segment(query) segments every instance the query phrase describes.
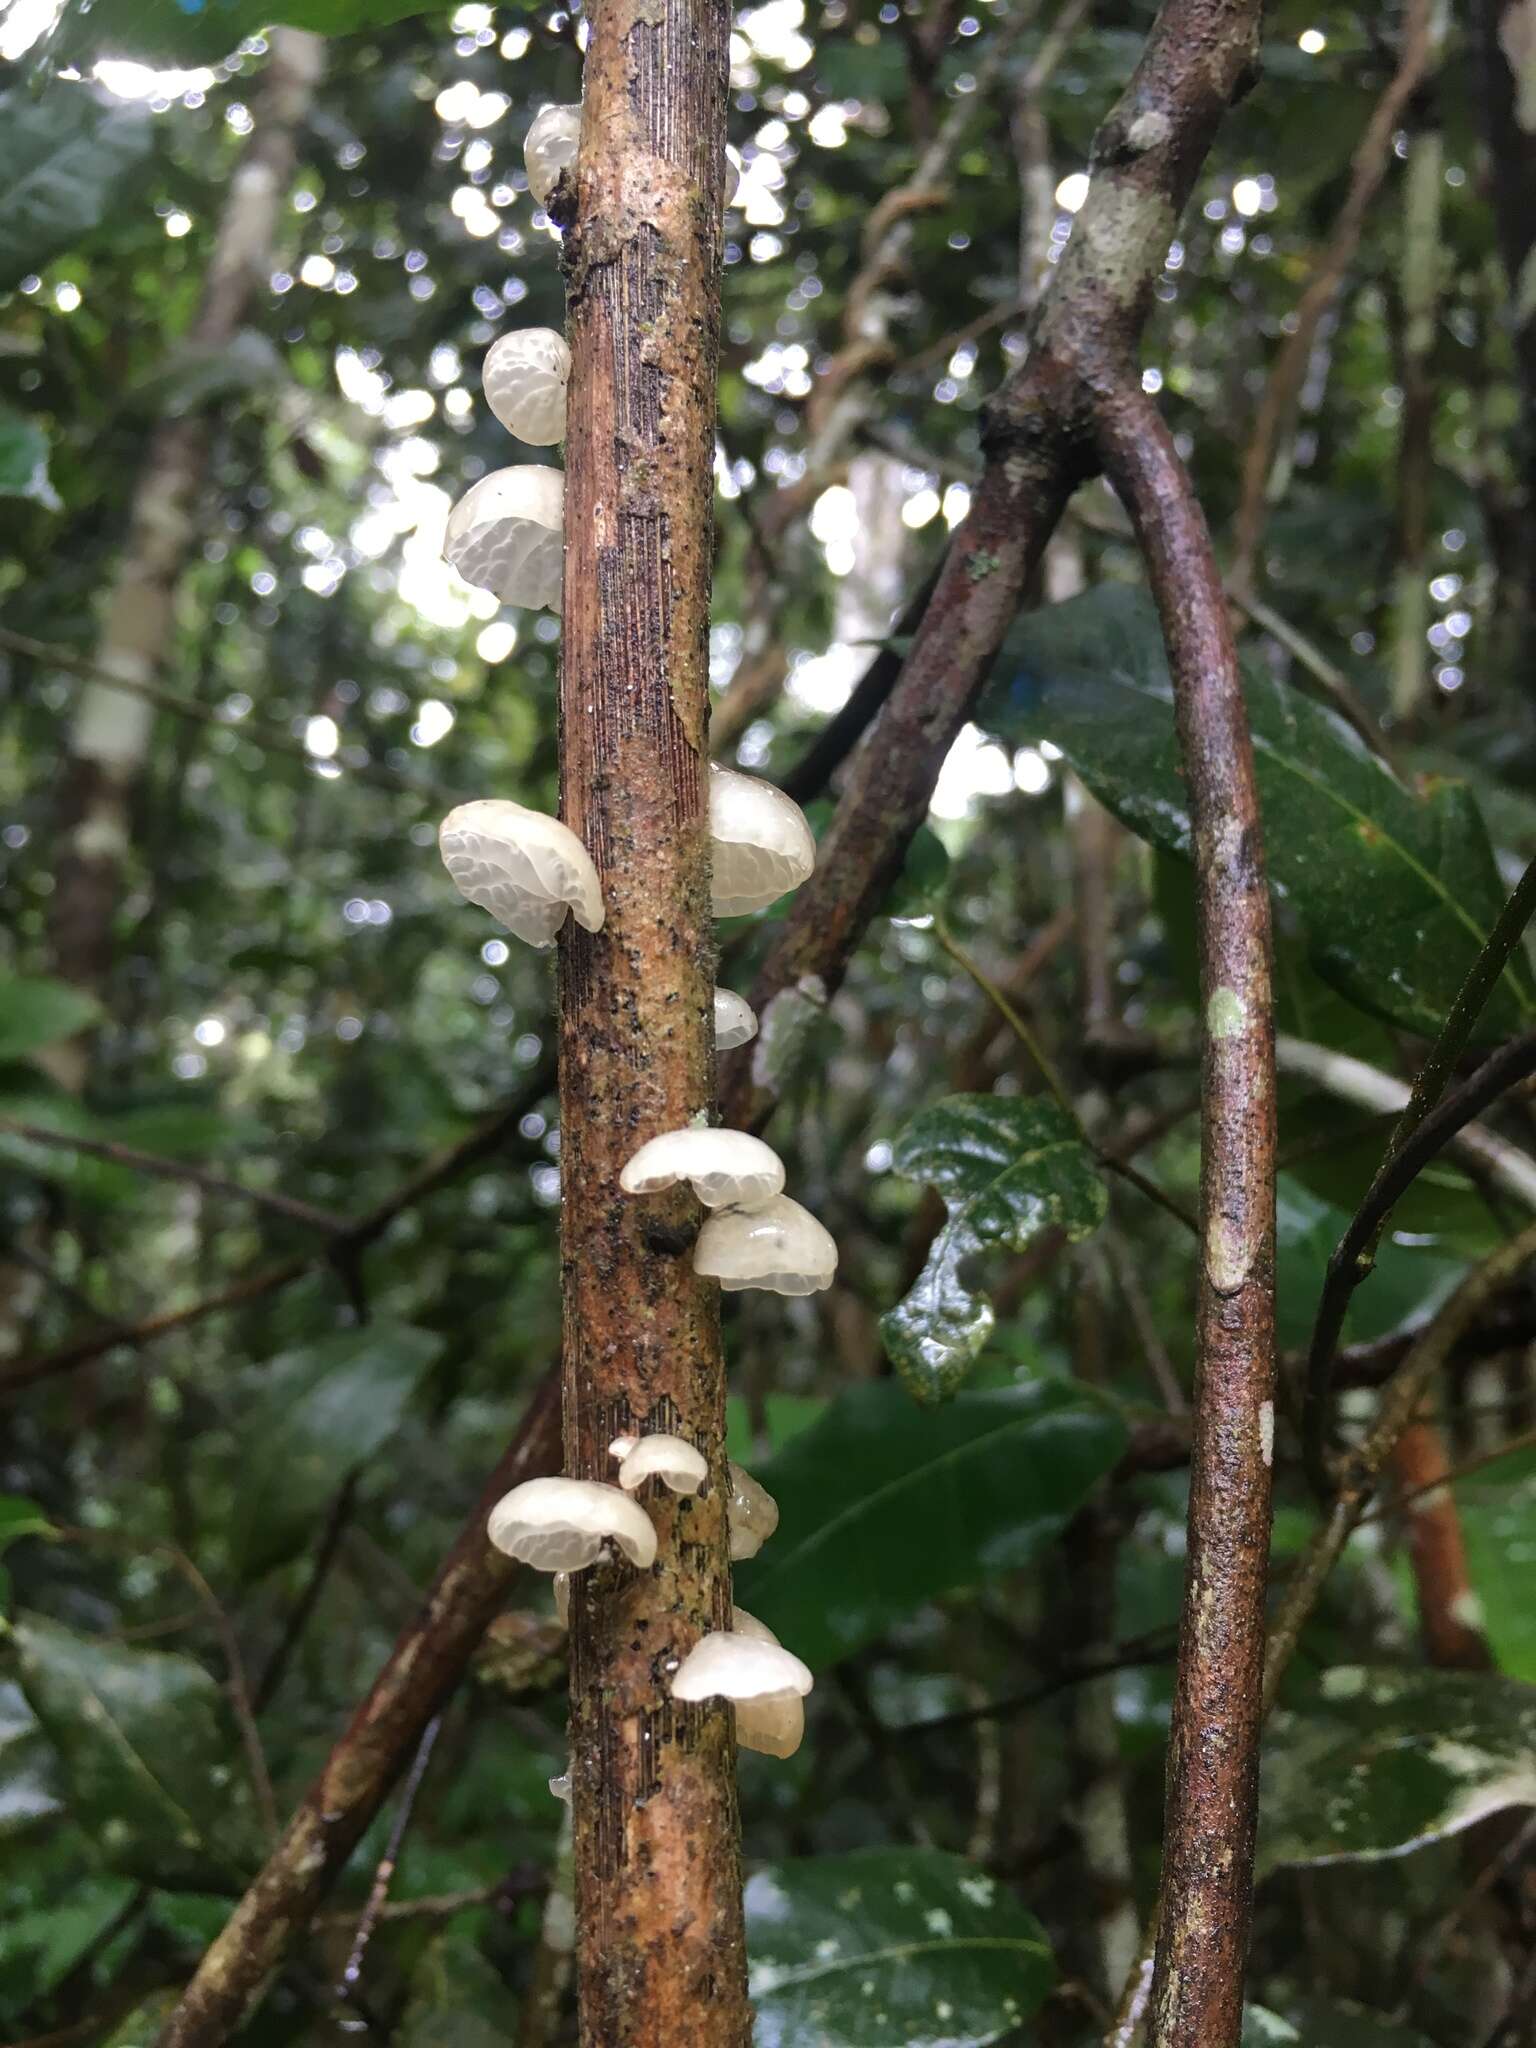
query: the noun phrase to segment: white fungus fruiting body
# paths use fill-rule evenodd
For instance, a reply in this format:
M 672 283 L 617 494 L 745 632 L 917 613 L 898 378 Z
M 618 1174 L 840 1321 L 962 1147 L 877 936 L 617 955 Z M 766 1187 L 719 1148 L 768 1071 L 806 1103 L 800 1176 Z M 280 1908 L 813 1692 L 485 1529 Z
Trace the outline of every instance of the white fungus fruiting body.
M 492 592 L 500 601 L 527 608 L 560 610 L 563 567 L 564 472 L 549 465 L 529 463 L 493 470 L 473 485 L 451 510 L 445 532 L 444 557 L 465 583 Z
M 566 1571 L 556 1571 L 552 1578 L 552 1588 L 555 1610 L 560 1623 L 568 1627 L 569 1621 L 571 1590 L 571 1574 Z
M 602 929 L 604 909 L 597 872 L 582 842 L 560 821 L 507 800 L 488 799 L 457 806 L 439 827 L 439 850 L 450 877 L 468 901 L 488 911 L 504 928 L 536 947 L 551 944 L 570 912 L 588 932 Z
M 815 866 L 815 842 L 803 813 L 792 799 L 764 780 L 712 766 L 710 780 L 710 823 L 712 839 L 712 907 L 717 916 L 740 915 L 763 908 L 807 880 Z
M 574 163 L 579 143 L 581 111 L 579 104 L 550 104 L 543 107 L 530 126 L 524 144 L 525 164 L 531 193 L 537 204 L 543 207 L 552 195 L 561 173 Z
M 727 1210 L 706 1219 L 695 1247 L 694 1268 L 700 1275 L 717 1279 L 727 1292 L 756 1288 L 792 1296 L 806 1295 L 829 1288 L 838 1262 L 835 1242 L 821 1224 L 795 1200 L 781 1194 L 755 1211 Z
M 733 1605 L 732 1612 L 731 1632 L 755 1640 L 776 1645 L 779 1640 L 774 1632 L 765 1624 L 745 1610 Z
M 730 1631 L 717 1631 L 705 1634 L 684 1659 L 671 1681 L 672 1697 L 690 1702 L 721 1696 L 738 1702 L 788 1692 L 802 1697 L 811 1691 L 814 1679 L 806 1664 L 779 1644 Z
M 569 1771 L 548 1778 L 548 1789 L 557 1800 L 569 1805 L 572 1799 L 571 1780 Z
M 548 445 L 564 439 L 568 383 L 571 365 L 570 352 L 562 336 L 552 329 L 539 327 L 514 331 L 501 336 L 486 355 L 482 375 L 483 390 L 494 415 L 507 431 L 531 445 Z
M 782 1759 L 793 1756 L 802 1744 L 805 1728 L 804 1700 L 795 1691 L 787 1690 L 737 1704 L 735 1715 L 736 1740 L 738 1747 Z
M 695 1495 L 708 1476 L 707 1462 L 695 1446 L 674 1435 L 655 1434 L 642 1437 L 624 1454 L 617 1477 L 620 1488 L 633 1493 L 651 1477 L 658 1477 L 674 1493 L 685 1496 Z
M 644 1509 L 622 1489 L 593 1481 L 548 1477 L 524 1482 L 501 1499 L 491 1511 L 487 1530 L 494 1547 L 540 1571 L 575 1572 L 596 1563 L 607 1543 L 612 1543 L 635 1567 L 646 1569 L 656 1560 L 656 1531 Z
M 741 1561 L 756 1555 L 778 1528 L 779 1511 L 776 1501 L 756 1479 L 735 1461 L 728 1462 L 731 1491 L 727 1506 L 730 1541 L 730 1554 L 733 1561 Z
M 685 1179 L 706 1208 L 717 1209 L 731 1205 L 755 1211 L 781 1193 L 786 1175 L 781 1160 L 766 1143 L 748 1133 L 716 1128 L 690 1126 L 660 1134 L 640 1147 L 621 1170 L 620 1187 L 628 1194 L 649 1194 L 669 1189 Z
M 726 145 L 726 166 L 724 203 L 727 210 L 735 204 L 740 188 L 743 169 L 743 161 L 738 151 L 732 145 Z
M 714 1022 L 716 1051 L 729 1050 L 748 1042 L 756 1036 L 759 1024 L 756 1015 L 745 999 L 733 991 L 717 986 L 714 991 Z

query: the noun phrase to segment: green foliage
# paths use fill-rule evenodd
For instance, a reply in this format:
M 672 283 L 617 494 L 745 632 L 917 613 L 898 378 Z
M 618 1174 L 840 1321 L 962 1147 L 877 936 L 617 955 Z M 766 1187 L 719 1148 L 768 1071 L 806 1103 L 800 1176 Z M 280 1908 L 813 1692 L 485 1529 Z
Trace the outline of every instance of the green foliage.
M 48 509 L 57 511 L 62 507 L 48 479 L 48 443 L 45 435 L 36 422 L 0 403 L 0 498 L 20 498 L 34 501 Z
M 91 1026 L 100 1016 L 100 1005 L 91 997 L 57 980 L 8 976 L 0 981 L 0 1062 L 16 1061 Z
M 6 222 L 4 254 L 0 259 L 0 290 L 6 290 L 108 221 L 133 199 L 153 146 L 152 124 L 142 108 L 113 101 L 83 85 L 60 83 L 37 99 L 19 85 L 0 93 L 0 215 Z
M 736 1573 L 739 1598 L 816 1669 L 870 1642 L 929 1598 L 1024 1567 L 1048 1545 L 1124 1448 L 1124 1429 L 1116 1419 L 1064 1384 L 1044 1382 L 1032 1386 L 965 1393 L 935 1411 L 922 1411 L 893 1383 L 849 1389 L 757 1473 L 780 1507 L 780 1526 L 770 1546 Z
M 185 0 L 68 0 L 50 53 L 59 64 L 87 65 L 103 58 L 124 58 L 170 66 L 215 62 L 228 56 L 238 45 L 277 24 L 308 30 L 325 37 L 343 37 L 381 28 L 414 15 L 445 12 L 434 0 Z
M 955 1855 L 906 1848 L 782 1862 L 754 1873 L 746 1891 L 751 1996 L 755 2004 L 757 2048 L 985 2048 L 1013 2033 L 1044 2001 L 1054 1976 L 1050 1947 L 1038 1922 L 1018 1906 L 997 1879 Z
M 944 1198 L 949 1220 L 933 1241 L 923 1271 L 905 1298 L 882 1318 L 881 1329 L 888 1352 L 914 1395 L 929 1401 L 947 1397 L 961 1384 L 995 1324 L 992 1303 L 970 1283 L 970 1265 L 984 1250 L 1024 1250 L 1045 1231 L 1059 1227 L 1071 1241 L 1086 1237 L 1102 1222 L 1108 1203 L 1102 1177 L 1072 1118 L 1049 1097 L 1011 1099 L 955 1094 L 918 1113 L 896 1140 L 892 1162 L 898 1173 L 932 1184 Z
M 1491 928 L 1504 898 L 1481 816 L 1466 785 L 1446 782 L 1418 796 L 1405 789 L 1336 715 L 1250 664 L 1245 683 L 1263 810 L 1265 853 L 1272 885 L 1301 922 L 1319 970 L 1360 1006 L 1410 1029 L 1433 1035 Z M 1129 827 L 1154 845 L 1188 855 L 1191 830 L 1174 732 L 1172 692 L 1156 612 L 1145 592 L 1110 584 L 1022 620 L 1009 637 L 981 716 L 999 732 L 1056 744 L 1095 794 Z M 1534 1006 L 1530 970 L 1517 954 L 1479 1022 L 1484 1040 L 1506 1035 Z

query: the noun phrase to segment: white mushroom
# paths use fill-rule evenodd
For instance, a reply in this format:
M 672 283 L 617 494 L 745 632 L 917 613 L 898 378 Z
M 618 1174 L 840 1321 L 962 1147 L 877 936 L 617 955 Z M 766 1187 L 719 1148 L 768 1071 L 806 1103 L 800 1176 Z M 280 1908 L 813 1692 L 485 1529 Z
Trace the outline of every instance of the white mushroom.
M 689 1702 L 722 1696 L 738 1702 L 789 1692 L 802 1697 L 811 1691 L 814 1679 L 806 1664 L 780 1645 L 730 1631 L 714 1631 L 703 1636 L 683 1661 L 671 1682 L 672 1697 Z
M 507 800 L 489 799 L 462 804 L 450 812 L 439 828 L 439 848 L 448 873 L 467 900 L 489 912 L 503 927 L 532 946 L 551 944 L 570 911 L 584 929 L 595 932 L 603 928 L 604 908 L 596 868 L 579 838 L 560 821 Z
M 563 520 L 564 476 L 562 470 L 543 464 L 521 464 L 490 472 L 473 485 L 451 510 L 445 530 L 444 557 L 466 583 L 493 593 L 502 602 L 560 612 L 563 569 Z
M 803 1700 L 795 1691 L 787 1690 L 738 1703 L 735 1716 L 735 1730 L 738 1747 L 782 1759 L 792 1756 L 800 1747 L 804 1737 L 805 1715 Z
M 660 1134 L 642 1145 L 621 1170 L 620 1187 L 628 1194 L 647 1194 L 666 1190 L 687 1179 L 701 1203 L 713 1210 L 733 1205 L 757 1211 L 781 1192 L 786 1175 L 781 1160 L 765 1142 L 743 1131 L 690 1126 Z
M 569 1621 L 571 1590 L 571 1574 L 566 1571 L 556 1571 L 552 1578 L 552 1588 L 555 1610 L 562 1625 L 569 1626 Z
M 564 439 L 567 389 L 571 366 L 570 352 L 563 337 L 551 328 L 536 327 L 505 333 L 493 344 L 484 361 L 482 379 L 484 393 L 495 417 L 510 433 L 531 444 L 548 445 Z
M 728 1461 L 731 1494 L 727 1507 L 730 1536 L 730 1554 L 733 1561 L 741 1561 L 756 1555 L 763 1545 L 776 1532 L 780 1517 L 776 1501 L 756 1479 L 735 1461 Z
M 739 192 L 743 170 L 743 162 L 739 153 L 732 145 L 727 145 L 725 154 L 727 163 L 725 182 L 724 205 L 728 209 L 734 205 Z
M 557 1800 L 569 1805 L 572 1799 L 571 1779 L 568 1771 L 548 1778 L 548 1789 Z
M 544 206 L 552 195 L 561 173 L 574 163 L 579 142 L 581 113 L 579 104 L 546 104 L 529 127 L 524 145 L 525 164 L 531 193 L 537 204 Z
M 779 1639 L 767 1625 L 745 1610 L 733 1605 L 732 1612 L 731 1632 L 758 1641 L 777 1645 Z
M 701 1275 L 717 1279 L 725 1292 L 758 1288 L 791 1296 L 807 1295 L 830 1287 L 837 1261 L 836 1247 L 830 1235 L 802 1205 L 781 1194 L 754 1211 L 728 1210 L 706 1219 L 695 1246 L 694 1270 Z
M 656 1475 L 675 1494 L 689 1496 L 696 1494 L 708 1475 L 707 1461 L 695 1447 L 676 1435 L 654 1434 L 642 1437 L 625 1453 L 618 1474 L 618 1483 L 623 1490 L 633 1493 L 651 1477 Z
M 610 1455 L 621 1463 L 633 1451 L 640 1439 L 634 1434 L 623 1434 L 612 1439 L 609 1446 Z
M 732 1049 L 753 1039 L 757 1035 L 758 1023 L 756 1015 L 744 998 L 730 990 L 716 986 L 713 997 L 715 1042 L 717 1051 Z
M 647 1568 L 655 1561 L 657 1542 L 655 1529 L 644 1509 L 627 1492 L 598 1482 L 567 1478 L 545 1477 L 524 1482 L 502 1498 L 491 1511 L 487 1531 L 494 1547 L 536 1569 L 553 1572 L 576 1572 L 596 1562 L 609 1541 L 637 1568 Z
M 710 824 L 713 843 L 712 907 L 716 916 L 732 916 L 761 909 L 804 882 L 815 868 L 815 842 L 803 813 L 791 798 L 764 780 L 712 766 L 710 780 Z

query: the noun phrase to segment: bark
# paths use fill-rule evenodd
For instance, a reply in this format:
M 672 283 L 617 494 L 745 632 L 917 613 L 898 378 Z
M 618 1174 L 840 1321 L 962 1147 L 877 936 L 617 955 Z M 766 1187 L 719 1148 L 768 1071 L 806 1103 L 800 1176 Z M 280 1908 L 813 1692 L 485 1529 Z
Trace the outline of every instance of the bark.
M 1495 1666 L 1482 1623 L 1482 1607 L 1469 1576 L 1464 1539 L 1455 1500 L 1447 1482 L 1450 1469 L 1440 1432 L 1426 1412 L 1409 1424 L 1393 1448 L 1390 1465 L 1403 1501 L 1407 1540 L 1426 1658 L 1436 1668 L 1487 1671 Z
M 1410 140 L 1404 192 L 1401 259 L 1402 321 L 1398 466 L 1398 539 L 1393 612 L 1392 705 L 1397 718 L 1410 719 L 1422 713 L 1429 686 L 1427 566 L 1430 532 L 1436 402 L 1433 363 L 1438 311 L 1444 154 L 1439 121 L 1432 112 L 1421 119 Z M 1432 33 L 1432 62 L 1438 61 L 1440 35 Z
M 151 699 L 94 680 L 81 693 L 70 731 L 59 797 L 60 852 L 50 914 L 50 942 L 57 973 L 80 989 L 100 996 L 109 978 L 131 830 L 131 804 L 149 749 L 155 709 Z M 151 437 L 133 495 L 121 559 L 92 666 L 136 686 L 149 685 L 170 650 L 178 585 L 199 538 L 198 509 L 209 456 L 210 428 L 205 415 L 162 418 Z M 304 30 L 276 29 L 254 109 L 255 128 L 230 183 L 199 308 L 184 344 L 202 353 L 228 347 L 246 318 L 255 289 L 265 286 L 276 225 L 294 166 L 298 133 L 321 73 L 324 43 Z M 86 1048 L 79 1042 L 65 1051 L 56 1071 L 76 1089 L 85 1079 Z
M 611 1481 L 614 1435 L 665 1430 L 701 1448 L 712 1476 L 695 1499 L 679 1500 L 654 1481 L 646 1501 L 661 1542 L 651 1573 L 613 1564 L 575 1576 L 571 1608 L 571 1757 L 579 2026 L 588 2048 L 668 2048 L 687 2035 L 718 2048 L 745 2048 L 749 2035 L 731 1713 L 725 1703 L 673 1704 L 668 1677 L 701 1634 L 731 1621 L 719 1291 L 692 1271 L 698 1207 L 684 1191 L 637 1201 L 619 1192 L 619 1172 L 641 1141 L 712 1112 L 715 1097 L 707 773 L 707 648 L 729 12 L 722 0 L 601 0 L 585 62 L 582 139 L 566 246 L 571 354 L 561 715 L 561 813 L 595 858 L 607 917 L 598 935 L 568 926 L 559 952 L 564 1430 L 567 1471 Z
M 1500 255 L 1508 286 L 1510 334 L 1520 389 L 1520 424 L 1515 450 L 1512 563 L 1519 564 L 1515 587 L 1500 589 L 1500 607 L 1507 629 L 1504 637 L 1512 654 L 1522 646 L 1536 616 L 1536 290 L 1532 254 L 1536 247 L 1536 213 L 1530 198 L 1536 187 L 1536 13 L 1527 0 L 1480 0 L 1476 15 L 1483 76 L 1480 98 L 1491 159 L 1493 207 Z

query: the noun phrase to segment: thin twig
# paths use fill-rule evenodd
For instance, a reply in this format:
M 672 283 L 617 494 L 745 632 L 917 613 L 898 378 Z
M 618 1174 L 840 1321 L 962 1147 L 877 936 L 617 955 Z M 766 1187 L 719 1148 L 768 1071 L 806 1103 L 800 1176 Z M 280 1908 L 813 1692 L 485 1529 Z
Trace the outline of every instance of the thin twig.
M 388 1893 L 414 1809 L 443 1722 L 440 1713 L 429 1720 L 419 1742 L 413 1763 L 402 1787 L 399 1802 L 383 1856 L 378 1864 L 337 1989 L 339 1998 L 353 2000 L 359 1989 L 366 1951 L 386 1907 Z
M 1345 673 L 1291 623 L 1269 605 L 1244 589 L 1229 588 L 1229 597 L 1257 627 L 1282 646 L 1320 687 L 1327 702 L 1351 727 L 1370 750 L 1395 771 L 1395 761 L 1379 725 Z

